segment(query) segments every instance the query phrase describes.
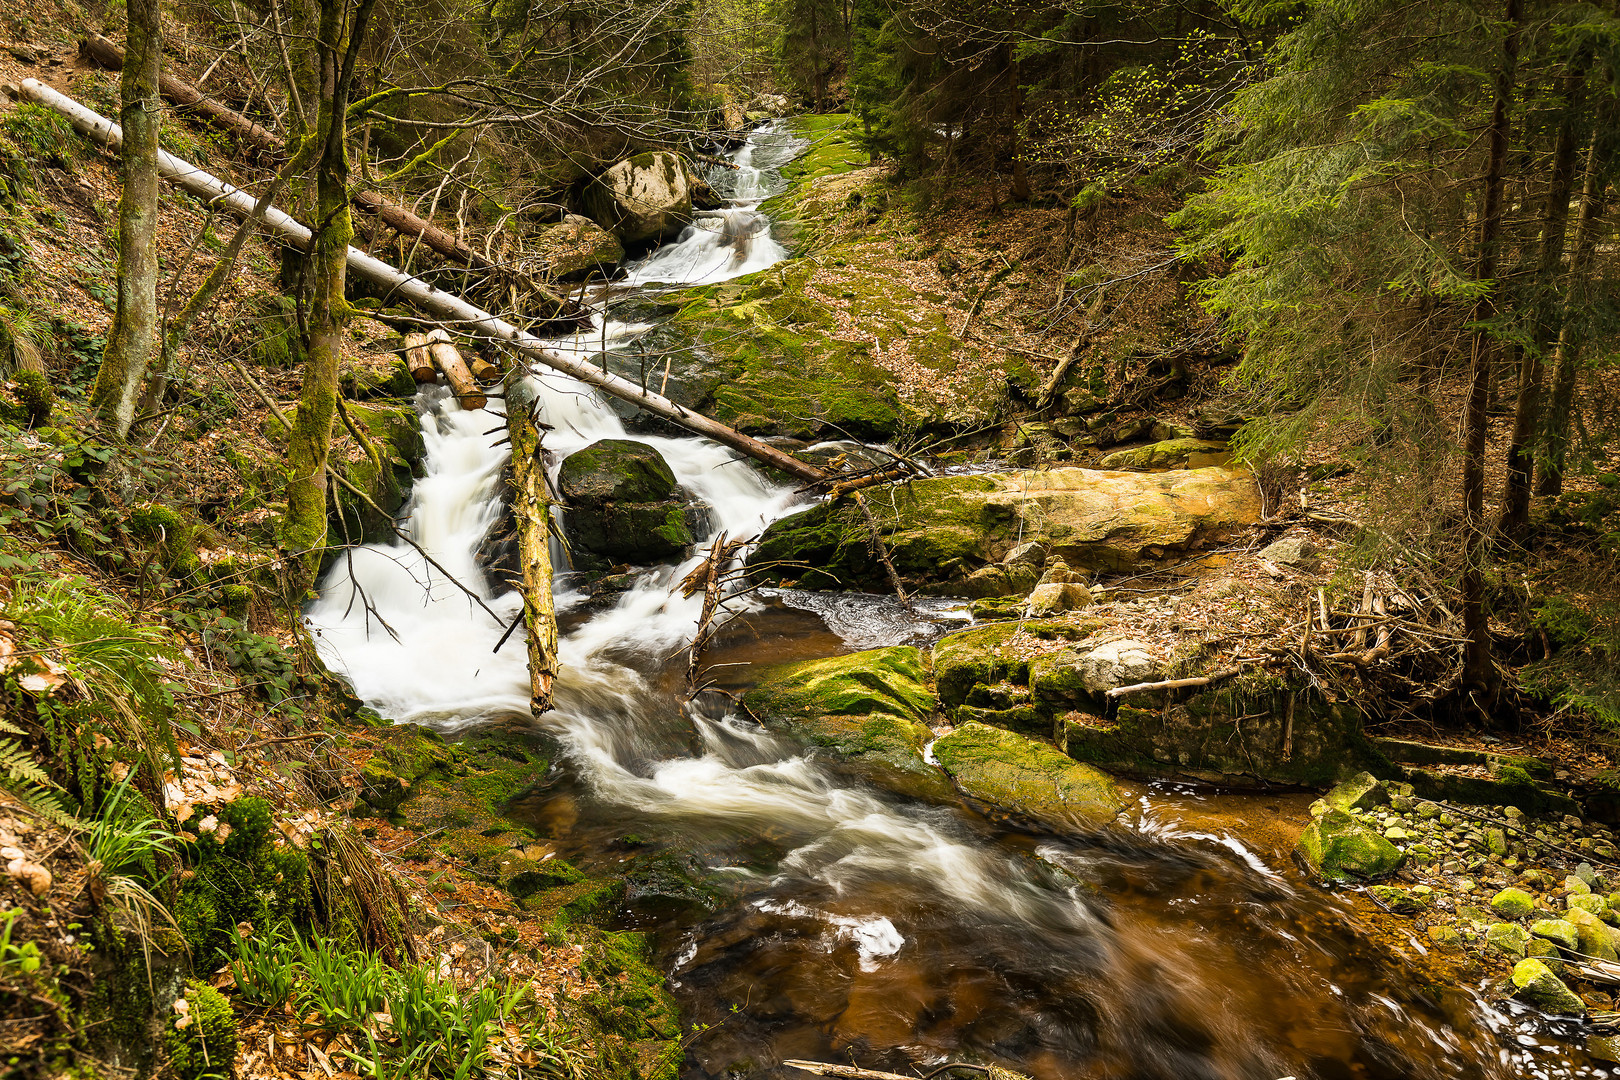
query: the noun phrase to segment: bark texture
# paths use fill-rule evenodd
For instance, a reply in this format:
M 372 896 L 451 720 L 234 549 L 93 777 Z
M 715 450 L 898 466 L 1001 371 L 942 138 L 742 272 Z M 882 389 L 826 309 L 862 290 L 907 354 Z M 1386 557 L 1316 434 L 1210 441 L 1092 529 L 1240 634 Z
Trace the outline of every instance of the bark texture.
M 119 205 L 119 251 L 115 317 L 90 399 L 99 417 L 120 439 L 128 433 L 157 339 L 157 302 L 158 262 L 155 239 L 158 208 L 158 134 L 160 122 L 159 78 L 162 46 L 158 0 L 128 0 L 128 62 L 123 67 L 120 82 L 120 122 L 123 133 L 121 164 L 122 193 Z
M 558 673 L 558 633 L 553 597 L 553 569 L 549 552 L 551 502 L 545 472 L 541 435 L 534 416 L 534 396 L 526 379 L 516 374 L 506 382 L 507 426 L 510 437 L 512 482 L 511 505 L 516 524 L 531 688 L 531 710 L 537 716 L 551 709 L 554 680 Z

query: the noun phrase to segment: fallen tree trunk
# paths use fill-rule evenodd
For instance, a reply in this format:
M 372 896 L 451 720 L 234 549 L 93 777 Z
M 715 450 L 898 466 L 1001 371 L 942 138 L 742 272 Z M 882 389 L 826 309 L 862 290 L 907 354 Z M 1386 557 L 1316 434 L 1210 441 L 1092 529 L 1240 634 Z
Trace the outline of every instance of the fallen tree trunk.
M 487 403 L 487 397 L 481 390 L 448 333 L 442 329 L 435 329 L 428 337 L 428 349 L 434 365 L 444 376 L 462 409 L 470 411 L 483 409 Z
M 819 468 L 638 386 L 635 382 L 546 348 L 541 340 L 494 315 L 351 247 L 347 256 L 350 271 L 384 290 L 387 297 L 403 299 L 434 319 L 459 326 L 465 332 L 500 343 L 530 361 L 562 373 L 801 480 L 816 484 L 831 482 L 835 477 Z M 188 163 L 159 150 L 159 174 L 196 196 L 210 202 L 217 200 L 242 217 L 251 213 L 256 202 L 251 195 Z M 22 94 L 65 115 L 84 136 L 115 150 L 123 138 L 117 124 L 31 78 L 21 85 Z M 264 227 L 284 241 L 306 249 L 313 238 L 309 229 L 280 210 L 270 209 L 264 216 Z
M 536 717 L 552 708 L 553 683 L 558 672 L 558 634 L 553 595 L 553 569 L 549 552 L 551 506 L 542 449 L 542 436 L 534 415 L 535 400 L 528 380 L 513 376 L 506 383 L 507 426 L 511 449 L 512 490 L 511 505 L 516 524 L 531 690 L 531 708 Z
M 501 271 L 499 266 L 453 235 L 376 192 L 360 191 L 350 197 L 355 206 L 398 232 L 418 239 L 445 260 L 482 271 Z M 169 75 L 160 76 L 160 92 L 167 100 L 193 111 L 206 122 L 233 135 L 258 152 L 275 157 L 286 153 L 285 141 L 248 118 L 207 97 L 191 85 Z M 108 69 L 121 70 L 124 53 L 115 42 L 92 32 L 81 43 L 81 54 Z M 528 284 L 557 307 L 557 318 L 578 319 L 587 315 L 583 306 L 530 279 Z
M 285 142 L 273 133 L 240 114 L 206 97 L 194 87 L 168 74 L 161 74 L 159 88 L 161 95 L 176 105 L 192 110 L 206 122 L 235 136 L 255 150 L 270 155 L 282 155 L 285 151 Z M 110 70 L 121 71 L 125 53 L 116 43 L 101 35 L 91 32 L 81 41 L 80 50 L 81 55 Z

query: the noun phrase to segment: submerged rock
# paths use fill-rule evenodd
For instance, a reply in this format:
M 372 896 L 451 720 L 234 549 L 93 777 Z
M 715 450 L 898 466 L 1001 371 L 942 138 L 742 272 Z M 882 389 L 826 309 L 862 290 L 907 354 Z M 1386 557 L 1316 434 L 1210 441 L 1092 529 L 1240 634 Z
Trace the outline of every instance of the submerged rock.
M 1394 872 L 1403 864 L 1404 856 L 1393 844 L 1347 811 L 1333 806 L 1306 826 L 1295 848 L 1314 872 L 1326 880 L 1353 881 L 1375 878 Z
M 925 721 L 933 714 L 936 700 L 925 684 L 926 675 L 919 650 L 906 645 L 766 668 L 758 684 L 743 697 L 744 705 L 767 726 L 788 728 L 813 743 L 835 749 L 858 766 L 882 780 L 921 794 L 938 795 L 948 790 L 940 773 L 924 761 L 923 748 L 933 736 Z
M 676 237 L 690 222 L 693 210 L 690 178 L 684 161 L 677 153 L 662 151 L 640 154 L 614 164 L 585 190 L 584 203 L 588 216 L 604 229 L 615 234 L 625 246 L 641 246 Z
M 681 558 L 693 541 L 689 524 L 690 502 L 679 491 L 672 470 L 652 446 L 631 440 L 602 440 L 570 455 L 562 464 L 557 482 L 567 505 L 564 516 L 577 563 L 585 568 L 602 568 L 614 562 L 648 563 Z
M 1075 762 L 1050 745 L 1007 731 L 970 721 L 934 743 L 933 754 L 963 792 L 975 799 L 1050 824 L 1067 827 L 1077 824 L 1095 826 L 1109 822 L 1125 805 L 1113 780 L 1099 770 Z
M 1039 542 L 1076 570 L 1120 570 L 1148 566 L 1216 541 L 1254 519 L 1260 508 L 1252 481 L 1244 470 L 1209 468 L 1140 474 L 1067 468 L 1044 471 L 923 478 L 868 500 L 876 509 L 890 555 L 901 575 L 942 596 L 959 594 L 975 570 L 998 563 L 1021 542 Z M 857 510 L 845 502 L 826 503 L 772 523 L 750 561 L 761 576 L 774 576 L 764 568 L 784 560 L 814 567 L 800 578 L 804 587 L 850 588 L 864 584 L 887 589 L 885 571 L 870 550 Z

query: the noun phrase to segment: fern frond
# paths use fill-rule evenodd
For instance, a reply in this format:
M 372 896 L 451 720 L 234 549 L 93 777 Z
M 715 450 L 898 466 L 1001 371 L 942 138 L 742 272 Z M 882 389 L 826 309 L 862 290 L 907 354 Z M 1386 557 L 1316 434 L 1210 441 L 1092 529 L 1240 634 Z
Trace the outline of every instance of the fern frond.
M 25 730 L 0 717 L 0 732 L 11 734 L 24 735 L 28 733 Z
M 55 786 L 48 775 L 37 763 L 26 749 L 12 739 L 0 740 L 0 771 L 9 783 L 28 783 L 46 787 Z

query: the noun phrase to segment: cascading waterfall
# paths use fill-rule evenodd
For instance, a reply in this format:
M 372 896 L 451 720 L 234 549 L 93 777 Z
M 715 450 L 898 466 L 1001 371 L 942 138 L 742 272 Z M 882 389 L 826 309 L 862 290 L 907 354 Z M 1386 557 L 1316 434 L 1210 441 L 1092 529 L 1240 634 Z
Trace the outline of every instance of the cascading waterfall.
M 1469 997 L 1434 1001 L 1352 969 L 1365 955 L 1337 906 L 1302 896 L 1231 836 L 1176 831 L 1153 818 L 1090 836 L 1030 836 L 945 805 L 913 800 L 842 778 L 835 761 L 739 720 L 686 707 L 665 687 L 668 660 L 693 634 L 701 602 L 673 590 L 691 564 L 648 570 L 606 610 L 585 617 L 560 578 L 558 609 L 584 619 L 563 638 L 555 710 L 539 721 L 566 746 L 566 766 L 604 837 L 625 823 L 656 831 L 700 860 L 736 899 L 704 924 L 679 928 L 670 951 L 671 977 L 695 1019 L 715 1026 L 692 1050 L 689 1076 L 752 1075 L 785 1057 L 859 1058 L 879 1068 L 973 1056 L 1047 1077 L 1492 1077 L 1571 1074 L 1569 1060 L 1525 1018 L 1490 1011 Z M 414 490 L 407 524 L 411 537 L 494 612 L 483 610 L 407 544 L 368 545 L 337 561 L 308 615 L 324 659 L 384 716 L 452 729 L 527 713 L 528 682 L 521 640 L 492 651 L 522 602 L 516 593 L 493 594 L 475 553 L 501 512 L 498 483 L 506 456 L 489 413 L 461 411 L 441 388 L 421 393 L 427 473 Z M 785 257 L 759 208 L 795 143 L 775 126 L 756 135 L 712 182 L 732 199 L 630 271 L 630 284 L 710 282 L 753 272 Z M 661 452 L 683 487 L 711 508 L 712 531 L 751 537 L 799 499 L 730 452 L 700 439 L 632 435 Z M 533 376 L 555 460 L 600 439 L 628 437 L 624 422 L 585 386 L 551 373 Z M 917 628 L 912 619 L 855 617 L 856 598 L 797 598 L 862 647 L 896 642 Z M 556 345 L 588 354 L 636 339 L 650 328 L 599 316 L 593 328 Z

